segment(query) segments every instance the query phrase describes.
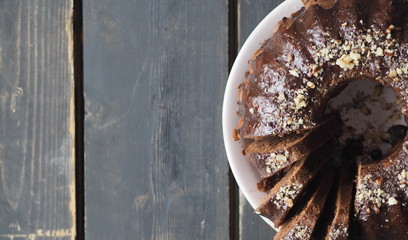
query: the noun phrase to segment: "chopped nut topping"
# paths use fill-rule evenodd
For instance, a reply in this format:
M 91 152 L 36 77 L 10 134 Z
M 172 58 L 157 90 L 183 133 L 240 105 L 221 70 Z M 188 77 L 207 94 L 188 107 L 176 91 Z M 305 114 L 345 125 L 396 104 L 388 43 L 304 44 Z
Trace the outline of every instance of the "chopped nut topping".
M 392 69 L 388 75 L 390 78 L 394 78 L 397 77 L 397 71 L 394 69 Z
M 381 178 L 377 179 L 376 178 L 375 182 L 377 185 L 381 185 L 383 181 L 383 179 Z
M 340 66 L 341 68 L 346 69 L 353 69 L 356 64 L 356 63 L 353 58 L 350 55 L 344 54 L 336 61 L 336 64 Z
M 375 212 L 380 211 L 376 209 L 380 207 L 391 197 L 389 193 L 385 192 L 382 188 L 381 185 L 375 184 L 373 184 L 372 174 L 368 174 L 361 179 L 357 185 L 356 202 L 356 206 L 360 205 L 364 203 L 371 202 L 376 205 L 371 209 L 368 208 L 368 206 L 366 210 L 369 214 L 373 209 Z
M 330 232 L 329 237 L 328 235 L 328 240 L 334 240 L 345 237 L 348 237 L 348 228 L 347 226 L 342 228 L 338 228 L 335 230 Z
M 406 189 L 407 184 L 408 180 L 408 174 L 406 170 L 405 169 L 403 170 L 398 174 L 397 178 L 399 181 L 399 187 L 406 192 L 406 195 L 408 195 L 407 192 L 408 194 L 408 189 Z
M 388 200 L 388 205 L 391 206 L 398 204 L 398 202 L 394 197 L 390 197 Z
M 294 204 L 293 200 L 289 199 L 285 200 L 285 202 L 288 207 L 292 207 Z
M 303 186 L 303 185 L 296 182 L 292 182 L 292 183 L 285 185 L 279 189 L 275 196 L 274 203 L 277 207 L 278 209 L 283 208 L 292 207 L 294 204 L 293 200 L 295 200 L 299 194 Z
M 384 52 L 382 48 L 378 47 L 376 50 L 375 54 L 377 55 L 375 56 L 384 56 Z
M 353 59 L 355 63 L 357 62 L 356 66 L 357 64 L 358 66 L 358 62 L 361 58 L 361 54 L 355 52 L 351 52 L 350 55 L 351 59 Z
M 307 106 L 307 105 L 305 101 L 305 96 L 303 94 L 299 93 L 295 98 L 294 100 L 296 107 L 295 105 L 296 110 L 298 110 L 302 108 Z
M 398 75 L 402 75 L 403 73 L 403 72 L 401 68 L 397 68 L 396 71 Z
M 296 98 L 295 97 L 295 102 L 297 102 L 297 103 L 305 99 L 305 96 L 301 94 L 298 94 Z
M 287 122 L 289 125 L 293 123 L 293 118 L 289 118 L 287 121 Z
M 266 171 L 267 173 L 271 173 L 283 168 L 284 167 L 288 165 L 289 163 L 288 158 L 289 160 L 289 152 L 287 151 L 279 151 L 277 152 L 271 153 L 269 157 L 266 159 L 265 163 L 266 167 Z
M 390 25 L 387 29 L 386 31 L 387 33 L 391 33 L 391 30 L 392 32 L 395 28 L 395 26 L 394 25 Z
M 282 101 L 286 99 L 284 92 L 279 92 L 278 98 L 281 102 Z
M 290 74 L 296 77 L 299 77 L 299 71 L 295 69 L 293 69 L 289 71 Z
M 316 87 L 315 83 L 314 83 L 310 81 L 308 81 L 307 84 L 308 87 L 312 89 L 314 89 Z
M 287 60 L 288 62 L 292 62 L 294 59 L 294 55 L 292 54 L 288 54 L 287 56 Z
M 393 56 L 393 53 L 395 53 L 391 50 L 385 49 L 387 50 L 384 50 L 385 55 L 388 56 Z
M 315 64 L 313 65 L 312 66 L 312 73 L 314 74 L 318 72 L 319 68 L 319 66 Z
M 289 231 L 288 235 L 282 240 L 291 240 L 294 238 L 291 236 L 295 236 L 295 239 L 303 240 L 304 239 L 310 239 L 312 234 L 312 230 L 307 226 L 297 224 Z
M 232 135 L 232 136 L 234 140 L 235 141 L 241 140 L 240 139 L 240 135 L 239 137 L 238 130 L 236 129 L 234 129 Z
M 373 39 L 371 35 L 366 35 L 366 38 L 365 38 L 368 43 L 371 43 Z

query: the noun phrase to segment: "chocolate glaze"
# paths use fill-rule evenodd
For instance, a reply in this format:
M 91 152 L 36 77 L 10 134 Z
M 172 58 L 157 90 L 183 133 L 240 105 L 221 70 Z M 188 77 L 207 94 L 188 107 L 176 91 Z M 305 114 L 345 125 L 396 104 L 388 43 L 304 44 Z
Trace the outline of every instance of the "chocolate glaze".
M 359 221 L 359 234 L 352 239 L 386 240 L 388 239 L 399 240 L 403 240 L 407 239 L 408 233 L 407 229 L 408 223 L 407 217 L 406 217 L 408 213 L 406 208 L 400 204 L 384 208 L 379 214 L 374 214 L 369 216 L 366 221 Z
M 407 183 L 408 165 L 406 160 L 408 157 L 406 150 L 408 146 L 407 142 L 405 142 L 397 147 L 396 151 L 390 156 L 378 163 L 360 163 L 358 169 L 357 186 L 355 204 L 356 219 L 360 232 L 360 239 L 408 239 L 408 211 L 406 207 L 408 200 L 408 190 Z
M 396 91 L 403 103 L 402 111 L 407 117 L 408 97 L 408 10 L 408 3 L 403 0 L 344 0 L 330 1 L 326 0 L 306 1 L 306 7 L 293 14 L 291 18 L 283 19 L 276 31 L 249 60 L 250 67 L 247 81 L 240 85 L 238 99 L 240 119 L 236 133 L 241 138 L 260 138 L 268 136 L 282 136 L 292 133 L 297 133 L 314 128 L 322 122 L 324 109 L 328 100 L 350 81 L 368 79 L 388 85 Z M 404 209 L 408 200 L 407 186 L 405 182 L 408 169 L 408 138 L 405 136 L 404 143 L 397 147 L 392 155 L 376 163 L 359 163 L 355 205 L 356 221 L 361 228 L 361 236 L 357 239 L 408 239 L 408 216 Z
M 403 100 L 407 101 L 407 95 L 405 80 L 408 74 L 398 74 L 399 81 L 394 81 L 394 75 L 390 74 L 391 70 L 401 67 L 407 63 L 408 35 L 408 18 L 400 16 L 407 7 L 403 0 L 340 0 L 330 9 L 324 9 L 317 5 L 311 5 L 308 9 L 304 8 L 294 14 L 291 19 L 283 19 L 280 26 L 270 39 L 266 40 L 261 47 L 253 56 L 249 62 L 250 68 L 247 81 L 240 85 L 239 97 L 238 101 L 240 106 L 239 114 L 242 119 L 238 131 L 240 138 L 254 138 L 275 135 L 281 135 L 313 128 L 322 121 L 323 111 L 329 98 L 345 84 L 351 81 L 361 79 L 371 79 L 391 86 L 397 91 Z M 344 54 L 349 55 L 352 50 L 346 50 L 327 60 L 321 57 L 316 57 L 321 51 L 334 50 L 329 48 L 333 41 L 339 41 L 339 48 L 346 46 L 346 41 L 358 41 L 363 40 L 364 47 L 370 48 L 374 46 L 380 47 L 384 52 L 377 55 L 377 48 L 373 49 L 369 58 L 365 53 L 360 52 L 359 64 L 350 69 L 345 70 L 335 63 Z M 393 52 L 391 57 L 385 52 L 386 48 L 383 43 L 389 40 L 387 30 L 392 25 L 399 28 L 391 30 L 392 39 L 398 46 L 388 46 Z M 305 101 L 306 106 L 299 108 L 292 106 L 299 90 L 304 91 Z M 375 39 L 367 40 L 361 36 L 369 35 L 368 30 L 373 31 L 369 34 Z M 312 82 L 316 87 L 309 88 L 307 82 Z M 362 48 L 361 44 L 354 44 L 354 48 Z M 378 40 L 373 35 L 380 35 Z M 312 75 L 316 70 L 318 75 Z M 378 34 L 373 33 L 378 30 Z

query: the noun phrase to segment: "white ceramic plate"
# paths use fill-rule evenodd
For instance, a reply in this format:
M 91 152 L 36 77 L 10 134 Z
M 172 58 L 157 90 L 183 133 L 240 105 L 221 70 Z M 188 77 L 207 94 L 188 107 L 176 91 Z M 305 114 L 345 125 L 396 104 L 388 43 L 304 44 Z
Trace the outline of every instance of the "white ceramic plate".
M 260 46 L 264 41 L 270 37 L 277 23 L 284 17 L 288 17 L 294 12 L 298 11 L 304 4 L 300 0 L 286 0 L 263 19 L 251 34 L 242 47 L 237 57 L 230 73 L 224 97 L 222 121 L 224 142 L 227 154 L 228 160 L 235 178 L 242 192 L 253 208 L 257 208 L 265 194 L 257 190 L 257 183 L 261 180 L 257 172 L 242 154 L 242 141 L 233 141 L 232 136 L 233 129 L 236 128 L 238 121 L 237 113 L 238 109 L 237 101 L 238 85 L 245 81 L 244 73 L 249 69 L 248 61 L 252 55 Z M 273 227 L 272 222 L 264 218 L 267 223 Z

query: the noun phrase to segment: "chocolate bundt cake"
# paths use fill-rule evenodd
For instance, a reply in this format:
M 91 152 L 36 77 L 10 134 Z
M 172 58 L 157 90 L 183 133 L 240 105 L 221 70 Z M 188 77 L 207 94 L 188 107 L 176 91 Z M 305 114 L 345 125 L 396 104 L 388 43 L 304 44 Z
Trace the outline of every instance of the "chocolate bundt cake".
M 267 192 L 271 189 L 278 183 L 281 181 L 281 180 L 291 168 L 293 166 L 288 166 L 276 174 L 270 177 L 262 179 L 261 181 L 257 183 L 257 187 L 259 191 L 263 192 Z
M 329 225 L 326 235 L 325 240 L 345 240 L 349 239 L 350 235 L 350 223 L 351 209 L 353 198 L 353 177 L 354 173 L 346 166 L 341 168 L 340 173 L 339 185 L 337 190 L 337 194 L 335 202 L 334 218 Z
M 298 215 L 294 216 L 281 227 L 281 229 L 274 238 L 276 240 L 297 240 L 312 239 L 313 234 L 316 230 L 316 224 L 323 213 L 324 206 L 331 187 L 332 185 L 334 173 L 332 171 L 328 171 L 323 175 L 325 176 L 321 179 L 321 183 L 312 195 L 310 199 L 305 206 Z
M 251 163 L 258 171 L 262 179 L 269 178 L 283 169 L 302 159 L 306 158 L 311 152 L 323 144 L 329 139 L 341 131 L 342 124 L 338 117 L 324 122 L 312 130 L 297 134 L 291 134 L 282 138 L 276 137 L 251 143 L 245 149 L 245 153 Z
M 256 213 L 268 218 L 274 223 L 276 227 L 280 226 L 282 224 L 289 212 L 304 192 L 306 188 L 322 167 L 327 163 L 330 158 L 331 147 L 327 143 L 320 148 L 316 150 L 307 158 L 296 163 L 276 186 L 271 189 L 256 211 Z
M 280 22 L 270 39 L 266 40 L 250 59 L 246 81 L 238 87 L 239 122 L 233 134 L 234 139 L 248 139 L 253 141 L 245 150 L 249 160 L 258 170 L 262 178 L 268 178 L 285 168 L 296 168 L 296 171 L 304 171 L 298 165 L 304 165 L 308 155 L 325 142 L 336 128 L 321 129 L 328 124 L 325 114 L 326 103 L 350 82 L 365 79 L 371 80 L 390 87 L 398 94 L 402 102 L 402 114 L 408 116 L 408 13 L 408 2 L 404 0 L 303 0 L 305 7 Z M 355 194 L 350 222 L 359 230 L 350 234 L 352 239 L 408 239 L 408 213 L 405 207 L 408 201 L 408 136 L 382 160 L 370 162 L 360 161 L 358 165 Z M 289 226 L 295 229 L 293 221 L 283 223 L 282 229 L 276 237 L 280 239 L 310 239 L 311 233 L 300 238 L 291 237 Z M 280 182 L 270 190 L 271 196 L 281 186 Z M 303 211 L 291 219 L 307 218 Z M 307 207 L 314 204 L 317 196 L 313 196 Z M 289 181 L 290 177 L 284 177 L 279 181 Z M 310 139 L 313 134 L 321 137 Z M 285 174 L 294 176 L 290 170 Z M 271 219 L 274 213 L 267 213 Z M 300 152 L 298 145 L 304 147 Z M 348 193 L 350 187 L 345 183 Z

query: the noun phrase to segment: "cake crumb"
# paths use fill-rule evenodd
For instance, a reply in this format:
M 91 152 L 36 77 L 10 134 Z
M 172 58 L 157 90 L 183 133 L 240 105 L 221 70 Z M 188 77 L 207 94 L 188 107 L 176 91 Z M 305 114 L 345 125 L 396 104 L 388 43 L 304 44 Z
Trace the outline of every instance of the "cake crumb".
M 232 136 L 234 140 L 235 141 L 241 140 L 240 139 L 238 132 L 238 129 L 234 129 L 232 135 Z

